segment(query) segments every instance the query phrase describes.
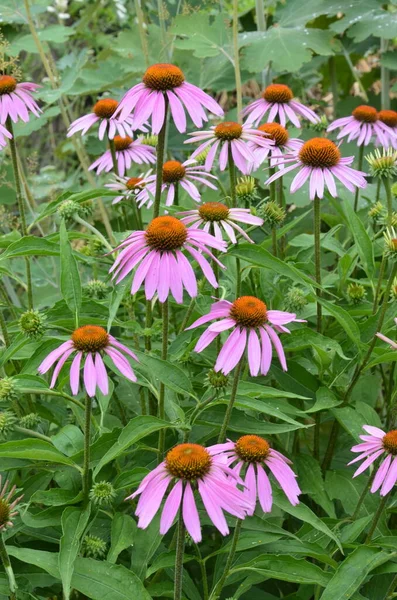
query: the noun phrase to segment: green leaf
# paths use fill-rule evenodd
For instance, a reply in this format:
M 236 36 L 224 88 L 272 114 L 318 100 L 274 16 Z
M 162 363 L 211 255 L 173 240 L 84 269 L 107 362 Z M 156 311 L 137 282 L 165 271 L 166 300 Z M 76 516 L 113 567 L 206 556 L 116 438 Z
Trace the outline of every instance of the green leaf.
M 55 256 L 59 255 L 59 245 L 53 242 L 48 241 L 46 238 L 41 238 L 34 236 L 25 236 L 25 237 L 9 245 L 6 251 L 0 255 L 0 260 L 34 255 L 35 256 Z
M 319 567 L 304 560 L 291 557 L 292 556 L 279 556 L 275 557 L 262 555 L 249 562 L 232 569 L 231 574 L 247 570 L 263 574 L 266 578 L 270 578 L 294 583 L 319 585 L 324 587 L 328 584 L 331 574 L 324 571 Z
M 360 437 L 358 437 L 364 433 L 362 426 L 366 424 L 378 427 L 380 426 L 378 414 L 373 409 L 364 403 L 357 403 L 355 409 L 351 407 L 347 406 L 340 408 L 335 408 L 331 409 L 332 414 L 338 421 L 343 428 L 355 438 L 357 442 L 361 442 Z
M 328 313 L 332 315 L 338 322 L 344 330 L 348 336 L 354 343 L 361 350 L 360 330 L 356 322 L 350 314 L 345 310 L 339 306 L 328 301 L 323 298 L 319 298 L 318 300 Z
M 289 392 L 250 382 L 240 381 L 239 384 L 238 391 L 243 395 L 250 396 L 256 398 L 271 398 L 275 399 L 284 398 L 307 400 L 311 398 L 299 395 L 295 393 Z
M 74 35 L 74 31 L 73 27 L 61 25 L 49 25 L 44 28 L 38 29 L 37 34 L 41 42 L 48 42 L 56 44 L 65 44 L 70 36 Z M 19 37 L 10 44 L 8 51 L 11 55 L 16 56 L 22 51 L 31 54 L 38 53 L 37 45 L 32 35 L 28 34 Z
M 139 365 L 134 364 L 134 368 L 138 372 L 143 370 L 146 376 L 155 380 L 156 388 L 158 387 L 158 382 L 162 382 L 167 387 L 178 393 L 194 395 L 193 392 L 191 380 L 183 369 L 177 365 L 153 356 L 150 356 L 141 352 L 137 352 L 140 361 Z
M 47 490 L 37 490 L 31 497 L 31 502 L 33 503 L 42 504 L 46 506 L 63 506 L 71 504 L 75 504 L 82 499 L 82 493 L 76 493 L 76 491 L 58 488 L 51 488 Z
M 226 25 L 227 16 L 220 14 L 213 18 L 206 14 L 196 13 L 193 20 L 190 15 L 178 15 L 175 19 L 170 31 L 174 35 L 178 36 L 174 43 L 176 48 L 184 50 L 192 50 L 194 56 L 199 58 L 214 57 L 226 51 L 231 54 L 230 39 L 230 30 Z
M 356 247 L 362 263 L 363 267 L 369 278 L 372 278 L 374 273 L 374 246 L 361 220 L 354 211 L 350 198 L 344 200 L 343 206 L 346 217 L 347 223 L 356 243 Z
M 138 416 L 131 420 L 127 426 L 122 430 L 117 441 L 104 455 L 99 462 L 94 472 L 94 478 L 105 465 L 119 456 L 134 444 L 144 437 L 162 429 L 171 428 L 175 427 L 170 423 L 151 416 Z
M 133 545 L 136 529 L 136 524 L 133 518 L 126 514 L 116 513 L 112 520 L 111 535 L 111 545 L 108 554 L 107 559 L 109 563 L 115 563 L 120 553 Z
M 338 399 L 335 395 L 329 388 L 322 387 L 317 390 L 316 395 L 316 402 L 311 408 L 306 411 L 308 413 L 316 412 L 329 409 L 334 407 L 341 403 L 342 401 Z
M 69 600 L 71 591 L 71 583 L 74 569 L 74 565 L 79 552 L 82 537 L 88 523 L 91 509 L 90 503 L 84 510 L 76 508 L 66 508 L 63 513 L 61 522 L 63 534 L 60 541 L 59 562 L 59 569 L 63 588 L 64 600 Z
M 279 433 L 283 433 L 301 428 L 307 427 L 307 425 L 300 424 L 279 424 L 256 419 L 247 415 L 242 420 L 241 414 L 234 411 L 230 420 L 228 428 L 230 431 L 247 434 L 268 435 L 275 435 Z M 220 427 L 223 422 L 225 410 L 224 406 L 210 406 L 204 409 L 197 419 L 197 423 L 203 424 L 214 427 Z
M 80 276 L 75 258 L 73 255 L 67 233 L 65 221 L 63 219 L 60 226 L 60 266 L 61 270 L 60 275 L 60 286 L 62 295 L 69 309 L 76 317 L 76 323 L 77 321 L 78 314 L 82 301 L 82 296 Z
M 323 592 L 320 600 L 334 600 L 341 598 L 348 600 L 356 592 L 372 570 L 388 561 L 397 555 L 397 552 L 389 553 L 365 546 L 359 546 L 342 562 Z
M 75 202 L 80 203 L 95 199 L 102 197 L 113 197 L 115 193 L 106 188 L 100 188 L 95 190 L 90 189 L 82 192 L 71 193 L 67 192 L 62 194 L 57 198 L 48 204 L 40 214 L 36 218 L 32 223 L 35 224 L 48 217 L 56 213 L 58 206 L 67 199 Z
M 0 444 L 0 458 L 4 458 L 27 459 L 33 461 L 42 461 L 67 465 L 77 467 L 70 459 L 62 454 L 48 442 L 37 439 L 24 439 L 26 440 L 11 441 Z
M 282 412 L 277 407 L 273 407 L 270 402 L 266 402 L 252 398 L 246 398 L 238 393 L 234 406 L 238 409 L 245 410 L 252 410 L 255 414 L 262 413 L 266 415 L 275 417 L 281 420 L 294 425 L 298 427 L 305 427 L 305 425 L 300 423 Z M 228 401 L 224 400 L 228 405 Z
M 319 463 L 312 456 L 302 454 L 295 457 L 294 462 L 299 478 L 299 483 L 302 493 L 310 495 L 313 500 L 322 507 L 331 518 L 336 518 L 336 516 L 333 504 L 327 494 L 325 488 L 321 469 Z

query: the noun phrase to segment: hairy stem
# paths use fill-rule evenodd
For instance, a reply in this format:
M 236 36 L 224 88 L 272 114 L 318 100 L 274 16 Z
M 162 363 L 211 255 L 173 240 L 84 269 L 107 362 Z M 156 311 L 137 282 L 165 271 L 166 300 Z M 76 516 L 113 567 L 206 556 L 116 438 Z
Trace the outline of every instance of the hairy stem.
M 359 514 L 362 505 L 371 486 L 375 476 L 377 470 L 378 469 L 374 468 L 371 475 L 370 476 L 366 485 L 365 485 L 363 490 L 360 496 L 353 514 L 352 519 L 354 522 L 357 518 Z
M 233 24 L 232 28 L 233 46 L 234 65 L 235 77 L 236 88 L 237 108 L 238 122 L 241 122 L 242 116 L 242 88 L 240 67 L 239 54 L 238 31 L 238 0 L 233 0 Z
M 0 531 L 0 558 L 6 572 L 9 584 L 10 592 L 10 600 L 16 600 L 16 595 L 17 585 L 7 550 L 4 541 L 2 533 Z
M 88 504 L 89 500 L 90 482 L 90 443 L 91 427 L 90 429 L 91 421 L 92 399 L 87 393 L 85 401 L 85 413 L 84 436 L 84 450 L 83 471 L 82 475 L 83 481 L 83 488 L 84 504 Z
M 315 275 L 316 283 L 321 286 L 321 239 L 320 241 L 321 226 L 320 199 L 316 195 L 314 199 L 314 234 L 315 256 Z M 318 299 L 317 301 L 317 331 L 321 333 L 322 329 L 322 307 Z M 321 298 L 321 289 L 317 287 L 316 290 L 317 299 Z
M 167 360 L 168 350 L 169 322 L 169 311 L 168 298 L 162 305 L 162 350 L 161 357 L 163 360 Z M 164 421 L 165 415 L 165 385 L 161 381 L 160 385 L 158 411 L 158 417 Z M 163 459 L 165 444 L 165 430 L 163 429 L 159 431 L 158 459 L 160 463 Z
M 363 144 L 359 146 L 358 165 L 358 170 L 360 171 L 362 170 L 363 162 L 364 150 L 364 146 Z M 356 187 L 354 203 L 354 211 L 357 212 L 360 193 L 360 188 Z
M 387 495 L 382 498 L 380 502 L 377 510 L 375 514 L 365 540 L 365 544 L 369 544 L 371 541 L 374 533 L 385 508 L 386 504 L 388 500 L 388 495 Z
M 228 404 L 221 429 L 218 439 L 218 443 L 224 442 L 232 413 L 233 407 L 236 397 L 237 393 L 240 374 L 242 366 L 243 359 L 241 359 L 237 365 L 236 365 L 229 404 Z
M 237 208 L 236 180 L 236 175 L 235 166 L 231 150 L 231 147 L 229 143 L 228 154 L 228 167 L 230 184 L 230 188 L 231 204 L 232 208 Z M 240 259 L 236 257 L 236 297 L 239 297 L 241 293 L 241 276 Z
M 390 227 L 392 226 L 393 208 L 393 204 L 391 188 L 391 181 L 389 177 L 384 177 L 383 180 L 386 194 L 387 204 L 387 226 Z
M 382 110 L 390 109 L 390 73 L 389 69 L 381 64 L 381 106 Z M 380 42 L 380 46 L 381 56 L 387 51 L 389 43 L 387 39 L 381 38 Z
M 232 540 L 231 545 L 224 570 L 222 575 L 211 594 L 210 600 L 215 600 L 220 597 L 223 587 L 226 581 L 235 556 L 237 545 L 241 530 L 242 524 L 242 520 L 237 519 Z
M 162 180 L 162 172 L 164 160 L 165 146 L 166 140 L 167 122 L 168 104 L 168 100 L 167 96 L 164 96 L 165 108 L 164 121 L 161 129 L 158 136 L 157 151 L 156 176 L 156 181 L 155 198 L 153 208 L 153 218 L 159 217 L 161 196 Z
M 183 520 L 182 511 L 182 506 L 179 511 L 178 525 L 176 545 L 175 568 L 174 596 L 174 600 L 182 600 L 183 580 L 183 564 L 185 541 L 185 528 Z
M 73 216 L 73 218 L 76 222 L 80 224 L 92 232 L 107 249 L 111 252 L 113 252 L 113 248 L 102 234 L 92 225 L 83 219 L 76 213 Z
M 328 61 L 329 73 L 331 85 L 331 89 L 333 101 L 333 118 L 336 119 L 337 113 L 338 94 L 337 83 L 336 64 L 335 57 L 331 56 Z
M 385 253 L 384 253 L 382 257 L 378 278 L 377 285 L 374 297 L 373 304 L 372 314 L 375 315 L 378 309 L 378 303 L 382 285 L 384 275 L 386 266 L 387 264 L 387 257 Z

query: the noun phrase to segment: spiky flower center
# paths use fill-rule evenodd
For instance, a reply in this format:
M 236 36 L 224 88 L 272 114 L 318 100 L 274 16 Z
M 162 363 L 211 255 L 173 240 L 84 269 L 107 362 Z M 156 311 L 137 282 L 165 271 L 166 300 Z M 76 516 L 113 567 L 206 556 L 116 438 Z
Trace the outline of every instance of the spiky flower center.
M 377 119 L 377 110 L 371 106 L 365 105 L 361 105 L 352 110 L 352 115 L 356 120 L 368 123 L 374 123 Z
M 386 451 L 393 455 L 397 455 L 397 430 L 392 430 L 385 435 L 382 440 L 383 446 Z
M 173 476 L 181 479 L 190 480 L 194 480 L 204 476 L 209 472 L 212 464 L 212 460 L 210 455 L 204 447 L 198 444 L 184 443 L 176 446 L 168 452 L 165 461 L 168 472 Z
M 169 216 L 160 216 L 151 221 L 146 231 L 146 240 L 149 246 L 156 250 L 169 251 L 175 250 L 181 248 L 187 239 L 187 229 L 183 223 L 175 217 Z
M 208 202 L 201 205 L 198 210 L 200 216 L 204 221 L 208 221 L 212 222 L 215 221 L 219 222 L 219 221 L 227 219 L 229 212 L 229 208 L 225 205 L 219 202 Z
M 287 85 L 281 84 L 271 84 L 264 90 L 263 94 L 263 98 L 267 101 L 273 103 L 287 103 L 293 99 L 293 94 L 291 89 Z
M 378 112 L 378 119 L 385 124 L 390 127 L 397 127 L 397 112 L 393 110 L 382 110 Z
M 98 101 L 97 101 L 93 108 L 93 111 L 97 117 L 108 119 L 112 117 L 117 108 L 118 104 L 117 100 L 111 99 L 103 99 Z
M 0 498 L 0 530 L 6 527 L 10 520 L 11 512 L 10 504 L 4 499 L 6 498 L 2 498 L 1 500 Z
M 164 163 L 162 169 L 162 179 L 164 183 L 176 183 L 180 181 L 185 176 L 186 172 L 186 168 L 178 161 L 174 160 L 171 160 Z
M 288 142 L 289 136 L 288 131 L 284 127 L 277 123 L 266 123 L 259 126 L 258 130 L 265 133 L 274 141 L 277 146 L 284 146 Z
M 7 75 L 4 75 L 0 76 L 0 95 L 12 93 L 16 88 L 17 84 L 17 82 L 15 78 L 11 76 Z
M 217 138 L 223 141 L 228 141 L 240 138 L 242 134 L 243 130 L 241 125 L 235 122 L 224 122 L 217 125 L 214 132 Z
M 313 138 L 304 143 L 299 153 L 299 158 L 303 164 L 312 167 L 327 168 L 335 166 L 339 163 L 341 157 L 340 152 L 336 145 L 331 141 L 325 138 Z
M 269 456 L 270 447 L 267 441 L 261 437 L 256 435 L 245 435 L 238 439 L 235 445 L 235 450 L 238 456 L 243 460 L 247 462 L 262 462 Z
M 185 80 L 183 72 L 176 65 L 165 63 L 160 63 L 151 66 L 147 69 L 143 77 L 143 81 L 146 86 L 157 91 L 166 91 L 180 86 Z
M 145 186 L 142 184 L 143 180 L 143 178 L 137 177 L 132 177 L 127 180 L 127 181 L 125 185 L 128 190 L 141 189 Z
M 131 144 L 133 141 L 131 137 L 130 136 L 122 137 L 123 136 L 116 135 L 114 138 L 114 142 L 115 150 L 118 151 L 123 151 L 127 149 Z
M 230 317 L 236 321 L 240 325 L 250 328 L 258 327 L 267 322 L 267 308 L 264 302 L 255 297 L 249 296 L 243 296 L 235 300 L 230 310 Z
M 109 342 L 109 336 L 105 329 L 99 326 L 93 325 L 86 325 L 81 327 L 80 327 L 74 331 L 71 337 L 75 348 L 79 351 L 84 352 L 96 352 L 102 350 L 108 346 Z

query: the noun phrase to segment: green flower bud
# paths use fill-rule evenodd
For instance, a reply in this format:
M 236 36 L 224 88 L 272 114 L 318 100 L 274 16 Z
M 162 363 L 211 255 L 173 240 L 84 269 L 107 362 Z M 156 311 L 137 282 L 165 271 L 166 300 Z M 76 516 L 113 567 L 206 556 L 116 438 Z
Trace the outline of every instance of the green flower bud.
M 244 176 L 237 179 L 236 188 L 236 194 L 239 201 L 238 205 L 246 204 L 250 204 L 258 198 L 257 188 L 254 178 L 249 176 Z
M 92 239 L 88 241 L 88 242 L 84 247 L 80 249 L 80 252 L 85 255 L 88 256 L 92 257 L 96 257 L 104 254 L 105 250 L 103 245 L 100 240 L 96 239 Z
M 376 148 L 374 152 L 365 157 L 366 160 L 369 166 L 371 175 L 375 177 L 387 178 L 391 178 L 397 175 L 397 151 L 392 148 L 387 149 L 383 148 L 381 153 L 380 148 Z
M 396 259 L 397 255 L 397 234 L 394 228 L 393 227 L 386 229 L 384 234 L 385 248 L 385 252 L 389 258 L 393 258 Z
M 33 429 L 39 425 L 41 421 L 41 417 L 36 413 L 30 413 L 20 418 L 20 426 L 28 429 Z
M 310 128 L 318 132 L 324 132 L 327 130 L 329 123 L 327 117 L 323 114 L 320 118 L 319 122 L 314 123 L 310 123 Z
M 17 399 L 18 395 L 16 387 L 13 379 L 8 377 L 3 377 L 5 378 L 0 379 L 0 402 L 11 402 Z
M 350 282 L 347 287 L 347 296 L 349 300 L 354 304 L 358 304 L 364 300 L 366 296 L 366 291 L 364 287 L 360 284 L 355 282 Z
M 18 420 L 16 416 L 13 412 L 7 410 L 0 413 L 0 434 L 5 438 L 7 438 L 10 432 L 14 431 L 14 427 Z
M 33 310 L 29 310 L 22 314 L 19 320 L 19 325 L 21 332 L 31 339 L 36 339 L 40 337 L 44 334 L 45 330 L 45 325 L 46 317 L 42 315 L 37 311 Z
M 296 313 L 302 310 L 308 303 L 308 302 L 304 293 L 300 288 L 296 287 L 291 287 L 287 292 L 285 299 L 285 309 L 290 312 L 294 312 Z
M 397 276 L 393 281 L 390 292 L 390 296 L 391 300 L 397 300 Z
M 65 200 L 57 207 L 57 211 L 59 215 L 59 216 L 67 220 L 72 219 L 74 214 L 78 214 L 79 210 L 79 204 L 76 202 L 72 200 Z
M 198 165 L 202 166 L 204 165 L 208 154 L 210 150 L 210 147 L 207 147 L 199 154 L 195 157 L 195 159 Z
M 206 386 L 211 388 L 217 391 L 221 391 L 225 389 L 228 385 L 229 381 L 229 376 L 225 375 L 220 372 L 217 372 L 212 369 L 208 371 L 206 379 Z
M 367 215 L 375 221 L 379 220 L 383 215 L 384 213 L 384 207 L 381 202 L 378 201 L 372 206 Z
M 94 484 L 90 491 L 89 495 L 94 504 L 101 505 L 110 505 L 116 496 L 116 492 L 112 484 L 106 481 L 102 481 Z
M 261 208 L 260 215 L 264 220 L 264 221 L 273 227 L 279 227 L 284 221 L 286 217 L 286 211 L 275 202 L 273 201 L 269 201 Z
M 84 291 L 87 296 L 91 298 L 98 299 L 105 299 L 109 292 L 109 288 L 106 283 L 99 280 L 90 280 L 84 287 Z
M 148 145 L 155 148 L 156 146 L 157 148 L 158 140 L 158 136 L 156 135 L 146 135 L 141 138 L 141 142 L 146 145 Z
M 78 204 L 78 215 L 83 218 L 85 218 L 92 215 L 94 208 L 94 204 L 92 200 L 87 200 L 89 201 L 82 202 Z
M 87 535 L 83 540 L 81 548 L 82 555 L 85 557 L 97 559 L 102 559 L 105 557 L 107 550 L 107 545 L 105 541 L 99 537 L 91 535 Z

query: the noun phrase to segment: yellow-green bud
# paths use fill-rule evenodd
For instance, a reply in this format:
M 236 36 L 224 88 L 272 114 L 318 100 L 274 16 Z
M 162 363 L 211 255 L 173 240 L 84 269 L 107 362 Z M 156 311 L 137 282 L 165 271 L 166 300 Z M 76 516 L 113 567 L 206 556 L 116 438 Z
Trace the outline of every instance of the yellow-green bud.
M 250 204 L 258 198 L 257 187 L 254 178 L 249 176 L 244 176 L 237 179 L 236 188 L 236 195 L 240 202 L 238 203 L 239 205 L 246 204 Z
M 365 158 L 368 163 L 371 175 L 375 177 L 388 178 L 394 177 L 397 173 L 397 151 L 392 148 L 382 148 L 382 153 L 379 148 L 376 148 L 374 152 L 365 157 Z
M 347 289 L 347 294 L 348 298 L 352 303 L 357 304 L 358 304 L 364 300 L 366 296 L 366 291 L 364 287 L 360 284 L 355 282 L 352 282 L 348 284 Z
M 26 415 L 25 415 L 20 418 L 20 426 L 28 429 L 33 429 L 39 425 L 41 421 L 41 417 L 36 413 L 30 413 Z
M 89 496 L 93 503 L 99 505 L 110 505 L 116 496 L 116 492 L 112 484 L 106 481 L 102 481 L 94 484 L 90 491 Z
M 88 558 L 101 559 L 105 557 L 107 549 L 107 545 L 105 541 L 99 537 L 91 535 L 87 535 L 83 540 L 81 550 L 83 556 Z
M 217 372 L 212 369 L 207 372 L 207 386 L 212 388 L 218 391 L 223 390 L 228 386 L 229 380 L 229 376 L 225 375 L 220 372 Z
M 264 220 L 267 223 L 273 227 L 279 227 L 284 221 L 286 217 L 286 211 L 281 207 L 274 201 L 269 201 L 264 204 L 260 211 L 260 215 Z
M 7 410 L 0 413 L 0 435 L 7 439 L 8 434 L 13 431 L 15 426 L 17 422 L 17 416 L 12 412 Z
M 304 293 L 300 288 L 296 287 L 291 287 L 287 292 L 285 299 L 285 307 L 287 311 L 292 312 L 298 312 L 302 310 L 308 303 L 308 302 Z
M 98 299 L 105 299 L 109 292 L 109 288 L 106 283 L 99 280 L 90 280 L 84 287 L 84 291 L 87 296 L 91 298 Z
M 12 378 L 6 377 L 0 379 L 0 402 L 11 402 L 17 398 L 18 396 L 17 390 L 14 382 Z
M 381 202 L 377 201 L 379 202 L 374 203 L 374 204 L 368 212 L 368 216 L 374 220 L 375 221 L 379 220 L 384 214 L 384 207 Z
M 19 325 L 21 332 L 31 339 L 36 339 L 40 337 L 44 334 L 45 330 L 45 325 L 46 317 L 35 310 L 29 310 L 22 314 L 19 320 Z

